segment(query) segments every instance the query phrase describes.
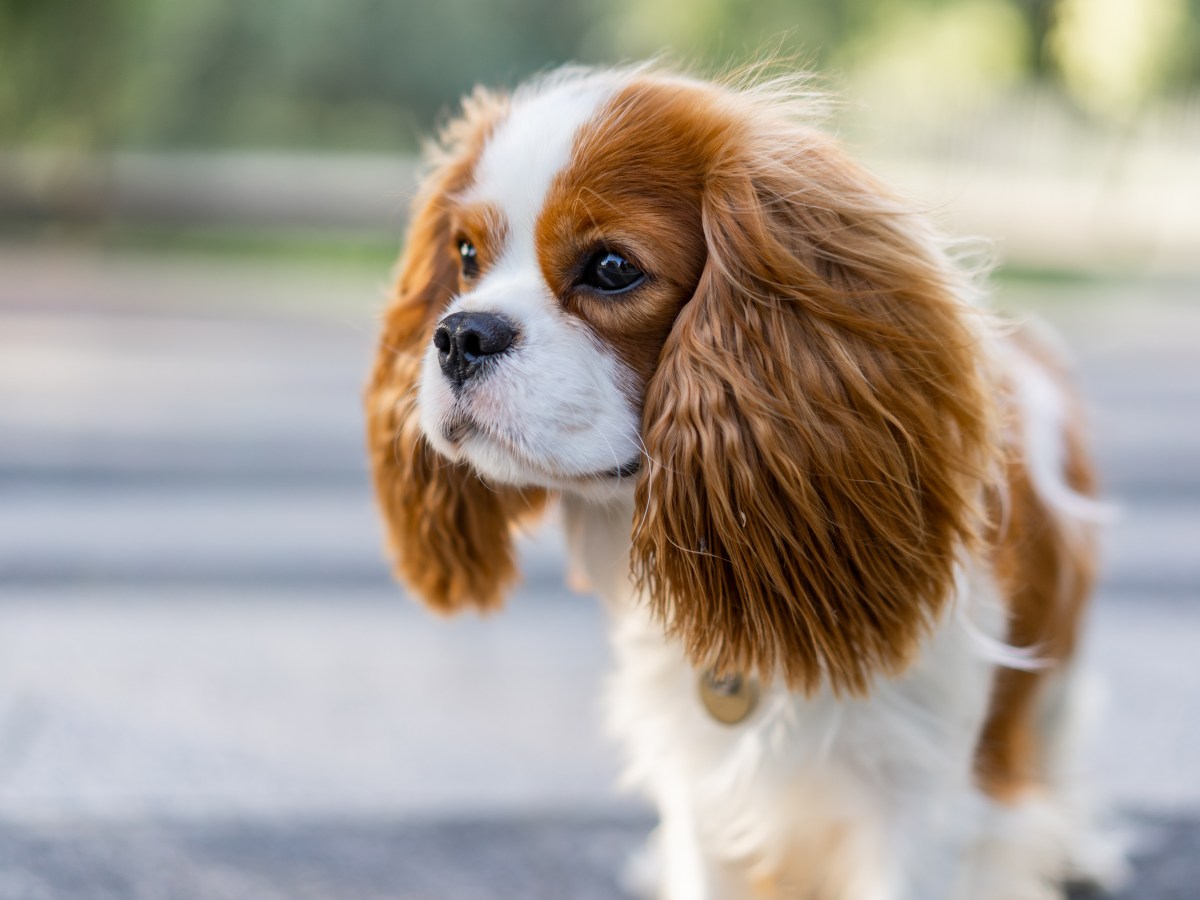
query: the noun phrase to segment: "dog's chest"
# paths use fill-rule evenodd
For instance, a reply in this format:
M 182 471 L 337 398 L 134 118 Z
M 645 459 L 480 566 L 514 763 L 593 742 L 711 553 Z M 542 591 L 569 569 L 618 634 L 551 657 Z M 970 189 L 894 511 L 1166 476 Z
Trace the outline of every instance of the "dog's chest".
M 963 823 L 962 808 L 973 794 L 971 765 L 989 694 L 993 667 L 981 657 L 977 632 L 994 636 L 1003 629 L 1003 617 L 992 606 L 985 579 L 962 578 L 963 595 L 929 640 L 916 664 L 900 679 L 880 680 L 866 699 L 837 698 L 825 691 L 806 698 L 775 683 L 761 684 L 754 698 L 740 697 L 734 716 L 715 714 L 702 674 L 689 663 L 677 642 L 668 639 L 635 596 L 628 577 L 629 510 L 567 505 L 566 521 L 573 566 L 581 570 L 604 599 L 611 616 L 615 666 L 607 698 L 611 730 L 626 746 L 628 782 L 649 792 L 667 821 L 676 808 L 692 820 L 707 851 L 778 874 L 797 862 L 849 870 L 863 861 L 863 842 L 896 842 L 895 830 L 952 832 Z

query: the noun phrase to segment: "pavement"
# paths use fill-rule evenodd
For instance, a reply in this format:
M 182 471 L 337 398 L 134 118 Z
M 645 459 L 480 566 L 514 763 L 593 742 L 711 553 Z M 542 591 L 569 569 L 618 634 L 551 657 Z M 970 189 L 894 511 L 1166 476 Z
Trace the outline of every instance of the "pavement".
M 297 263 L 100 256 L 76 249 L 0 246 L 0 899 L 127 898 L 620 898 L 619 869 L 653 822 L 648 807 L 614 788 L 621 757 L 602 729 L 599 700 L 608 663 L 603 616 L 594 602 L 563 589 L 561 545 L 553 526 L 524 543 L 526 581 L 506 612 L 489 619 L 433 620 L 404 597 L 385 571 L 362 455 L 360 397 L 386 274 Z M 1107 686 L 1106 708 L 1088 761 L 1094 780 L 1133 837 L 1137 878 L 1122 899 L 1173 900 L 1200 896 L 1200 307 L 1200 281 L 1008 283 L 999 300 L 1053 319 L 1078 357 L 1106 484 L 1123 513 L 1110 529 L 1105 579 L 1090 627 L 1087 661 Z

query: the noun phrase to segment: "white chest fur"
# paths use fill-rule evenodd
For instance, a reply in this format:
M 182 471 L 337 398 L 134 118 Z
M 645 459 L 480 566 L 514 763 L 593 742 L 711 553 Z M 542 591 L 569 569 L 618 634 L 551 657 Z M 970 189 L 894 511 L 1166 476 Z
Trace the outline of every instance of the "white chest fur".
M 569 500 L 564 506 L 572 564 L 584 573 L 610 609 L 616 669 L 608 698 L 610 725 L 628 753 L 627 782 L 648 792 L 663 815 L 659 838 L 667 897 L 749 897 L 753 885 L 771 883 L 780 895 L 933 899 L 954 897 L 963 845 L 971 840 L 980 801 L 971 781 L 974 751 L 989 699 L 992 671 L 986 648 L 1003 629 L 1003 617 L 988 579 L 963 573 L 957 601 L 929 639 L 919 660 L 901 678 L 878 681 L 867 698 L 840 698 L 824 691 L 808 697 L 767 682 L 754 712 L 738 725 L 722 725 L 708 714 L 697 691 L 697 673 L 632 592 L 627 574 L 632 505 L 597 506 Z

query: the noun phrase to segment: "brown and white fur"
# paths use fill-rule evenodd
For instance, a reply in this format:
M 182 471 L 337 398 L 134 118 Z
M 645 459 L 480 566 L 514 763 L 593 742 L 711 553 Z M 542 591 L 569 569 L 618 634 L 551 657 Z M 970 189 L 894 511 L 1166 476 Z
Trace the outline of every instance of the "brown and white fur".
M 1067 877 L 1113 878 L 1120 864 L 1096 851 L 1070 779 L 1069 734 L 1078 704 L 1073 656 L 1096 565 L 1091 523 L 1094 480 L 1065 373 L 1044 340 L 993 319 L 928 225 L 807 121 L 814 101 L 788 83 L 714 84 L 647 68 L 561 71 L 505 96 L 476 91 L 444 133 L 419 196 L 366 397 L 370 458 L 398 576 L 437 613 L 497 609 L 516 576 L 512 531 L 560 502 L 575 573 L 586 578 L 610 610 L 617 667 L 610 698 L 612 724 L 629 751 L 629 773 L 661 810 L 657 896 L 678 900 L 757 897 L 811 900 L 1039 900 L 1059 897 Z M 723 725 L 707 713 L 696 691 L 700 671 L 759 678 L 762 699 L 744 722 Z M 472 335 L 472 367 L 453 370 L 460 312 L 507 324 L 502 345 Z M 644 277 L 626 291 L 599 290 L 588 273 L 612 252 Z

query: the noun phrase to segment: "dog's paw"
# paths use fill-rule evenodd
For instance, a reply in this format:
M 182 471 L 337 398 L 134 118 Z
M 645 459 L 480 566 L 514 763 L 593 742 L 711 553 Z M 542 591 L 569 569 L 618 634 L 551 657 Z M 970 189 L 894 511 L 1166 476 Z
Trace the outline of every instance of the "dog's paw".
M 1128 885 L 1132 879 L 1132 870 L 1127 857 L 1134 841 L 1132 833 L 1116 828 L 1102 828 L 1093 826 L 1076 833 L 1068 847 L 1066 876 L 1072 884 L 1094 888 L 1107 893 L 1116 893 Z

